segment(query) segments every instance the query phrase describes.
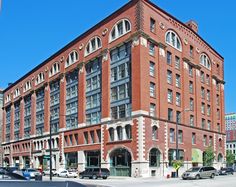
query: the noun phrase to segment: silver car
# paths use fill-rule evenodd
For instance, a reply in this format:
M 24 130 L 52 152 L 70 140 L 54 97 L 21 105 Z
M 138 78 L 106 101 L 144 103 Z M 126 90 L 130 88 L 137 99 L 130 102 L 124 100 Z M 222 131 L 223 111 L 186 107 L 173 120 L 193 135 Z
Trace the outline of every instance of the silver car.
M 182 174 L 182 179 L 193 179 L 210 178 L 214 178 L 217 174 L 217 170 L 213 167 L 208 166 L 205 166 L 201 167 L 195 167 L 191 168 Z

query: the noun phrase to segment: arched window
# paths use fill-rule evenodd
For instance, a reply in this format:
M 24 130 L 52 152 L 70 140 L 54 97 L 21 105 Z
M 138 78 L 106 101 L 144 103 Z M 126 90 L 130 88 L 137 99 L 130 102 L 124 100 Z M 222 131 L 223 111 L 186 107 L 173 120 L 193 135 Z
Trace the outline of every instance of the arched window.
M 207 55 L 206 54 L 202 54 L 200 57 L 200 64 L 207 68 L 207 69 L 211 69 L 211 64 L 209 59 Z
M 159 150 L 156 148 L 152 148 L 154 149 L 151 149 L 149 156 L 149 166 L 152 167 L 160 167 L 160 155 L 161 155 Z
M 177 49 L 180 51 L 182 51 L 182 47 L 180 39 L 176 33 L 172 31 L 168 31 L 166 34 L 166 39 L 165 39 L 167 44 L 168 44 Z
M 131 31 L 131 24 L 129 20 L 127 19 L 123 19 L 121 20 L 114 25 L 110 33 L 110 42 L 111 42 L 122 36 Z
M 67 67 L 73 64 L 79 60 L 79 57 L 77 51 L 76 52 L 75 50 L 71 52 L 66 60 L 65 67 Z
M 156 140 L 157 138 L 158 140 L 158 127 L 157 126 L 153 126 L 152 129 L 152 139 Z
M 115 129 L 117 129 L 117 134 L 118 140 L 122 140 L 123 139 L 123 135 L 122 128 L 123 127 L 119 126 Z
M 85 51 L 85 56 L 86 56 L 101 48 L 102 47 L 102 43 L 100 38 L 97 36 L 96 36 L 91 39 L 89 41 L 86 46 Z
M 35 82 L 36 86 L 37 85 L 43 82 L 44 80 L 44 74 L 45 73 L 41 72 L 37 75 Z
M 131 139 L 132 137 L 132 130 L 131 125 L 126 125 L 125 127 L 126 137 L 127 139 Z
M 221 149 L 222 145 L 222 140 L 223 139 L 219 138 L 219 146 Z
M 110 141 L 114 141 L 114 129 L 113 128 L 109 128 L 109 131 Z
M 60 71 L 60 66 L 58 62 L 55 62 L 52 66 L 49 72 L 49 77 L 50 77 L 56 74 Z
M 24 92 L 25 92 L 31 89 L 31 82 L 29 81 L 27 81 L 24 86 L 23 91 Z
M 14 92 L 13 98 L 15 98 L 19 96 L 20 95 L 20 91 L 19 88 L 16 88 Z

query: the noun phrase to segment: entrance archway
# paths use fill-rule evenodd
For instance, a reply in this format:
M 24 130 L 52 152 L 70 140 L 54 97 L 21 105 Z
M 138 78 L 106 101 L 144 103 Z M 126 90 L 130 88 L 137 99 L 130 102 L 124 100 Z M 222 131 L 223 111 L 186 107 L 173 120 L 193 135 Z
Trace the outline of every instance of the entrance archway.
M 110 153 L 110 174 L 113 176 L 131 176 L 131 155 L 129 151 L 127 149 L 123 148 L 119 148 L 114 150 Z
M 10 166 L 10 162 L 8 157 L 5 157 L 4 160 L 4 164 L 5 168 L 6 166 Z

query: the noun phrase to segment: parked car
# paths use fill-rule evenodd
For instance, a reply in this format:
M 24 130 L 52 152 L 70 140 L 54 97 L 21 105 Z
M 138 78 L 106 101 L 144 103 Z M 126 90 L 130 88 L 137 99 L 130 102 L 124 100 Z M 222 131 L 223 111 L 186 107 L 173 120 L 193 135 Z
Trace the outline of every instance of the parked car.
M 43 176 L 48 175 L 50 175 L 50 169 L 46 169 L 44 170 L 43 170 L 42 174 Z M 56 174 L 56 169 L 52 169 L 52 175 L 55 176 Z
M 28 178 L 29 176 L 30 179 L 35 178 L 36 175 L 41 175 L 41 174 L 38 170 L 31 168 L 26 168 L 28 169 L 23 169 L 21 170 L 24 177 Z
M 217 170 L 213 167 L 204 166 L 202 167 L 195 167 L 191 168 L 182 174 L 182 179 L 194 179 L 209 178 L 207 177 L 211 178 L 214 178 L 217 174 Z
M 100 178 L 107 179 L 107 177 L 111 176 L 110 175 L 110 171 L 106 168 L 89 168 L 84 171 L 80 173 L 79 172 L 79 177 L 82 179 L 86 177 L 94 179 Z
M 219 175 L 228 175 L 229 174 L 233 175 L 234 173 L 234 172 L 233 168 L 221 168 L 219 171 Z
M 60 176 L 59 175 L 61 172 L 67 170 L 63 168 L 58 168 L 60 169 L 56 170 L 54 175 L 56 176 Z
M 66 178 L 72 177 L 76 178 L 78 176 L 77 172 L 65 170 L 63 171 L 61 171 L 58 176 L 61 177 L 68 177 Z

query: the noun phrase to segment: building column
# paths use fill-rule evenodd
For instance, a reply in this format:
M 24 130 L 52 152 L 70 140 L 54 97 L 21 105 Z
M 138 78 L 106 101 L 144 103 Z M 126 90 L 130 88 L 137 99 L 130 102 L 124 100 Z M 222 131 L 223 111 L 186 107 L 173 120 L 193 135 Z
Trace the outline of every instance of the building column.
M 50 87 L 48 83 L 46 83 L 44 87 L 44 132 L 45 134 L 49 134 L 50 118 Z
M 31 136 L 37 135 L 36 134 L 36 95 L 34 90 L 31 94 Z
M 25 113 L 24 108 L 24 99 L 21 99 L 20 104 L 20 131 L 19 134 L 20 132 L 19 137 L 21 139 L 25 138 L 24 137 L 24 111 Z
M 11 109 L 11 118 L 10 131 L 10 140 L 14 140 L 14 105 L 12 102 Z
M 66 82 L 65 75 L 63 74 L 61 74 L 60 81 L 60 105 L 59 120 L 59 126 L 60 130 L 62 130 L 66 128 Z
M 84 63 L 83 63 L 79 66 L 78 77 L 78 121 L 79 127 L 84 126 L 85 126 L 86 122 L 86 72 Z
M 86 163 L 84 151 L 78 151 L 78 172 L 81 172 L 85 170 L 85 163 Z

